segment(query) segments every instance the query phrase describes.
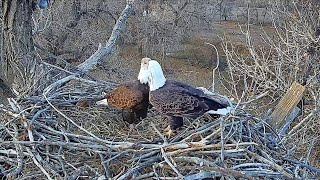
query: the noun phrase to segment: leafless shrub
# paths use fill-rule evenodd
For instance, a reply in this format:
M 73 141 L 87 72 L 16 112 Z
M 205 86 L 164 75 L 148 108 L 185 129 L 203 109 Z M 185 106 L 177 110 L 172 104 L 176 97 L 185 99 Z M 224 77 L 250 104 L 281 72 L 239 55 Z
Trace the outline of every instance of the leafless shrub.
M 233 43 L 226 37 L 223 38 L 223 45 L 229 69 L 221 78 L 230 83 L 225 83 L 225 90 L 239 102 L 241 107 L 246 109 L 255 114 L 261 114 L 274 106 L 294 81 L 298 82 L 306 87 L 306 91 L 303 99 L 299 106 L 303 110 L 297 121 L 302 121 L 293 127 L 284 140 L 296 149 L 306 150 L 306 144 L 310 145 L 310 149 L 317 147 L 314 143 L 319 143 L 319 133 L 314 129 L 319 129 L 320 125 L 318 121 L 319 114 L 320 90 L 320 65 L 319 61 L 320 55 L 320 38 L 319 34 L 320 18 L 319 6 L 315 4 L 307 2 L 308 3 L 292 3 L 284 4 L 278 3 L 272 4 L 271 9 L 273 33 L 262 29 L 261 37 L 252 37 L 250 29 L 250 24 L 239 25 L 242 31 L 244 46 L 239 46 Z M 256 97 L 262 98 L 256 102 Z M 308 156 L 302 152 L 301 156 Z M 316 148 L 313 152 L 320 151 Z M 319 162 L 313 162 L 319 165 Z M 318 157 L 312 156 L 316 159 Z

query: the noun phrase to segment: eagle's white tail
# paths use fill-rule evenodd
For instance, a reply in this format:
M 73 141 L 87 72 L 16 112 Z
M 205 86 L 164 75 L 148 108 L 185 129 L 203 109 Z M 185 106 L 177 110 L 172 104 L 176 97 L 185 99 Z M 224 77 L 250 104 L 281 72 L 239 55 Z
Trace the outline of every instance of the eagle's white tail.
M 99 105 L 104 105 L 108 106 L 108 102 L 107 99 L 102 99 L 104 100 L 97 101 L 96 104 Z
M 232 109 L 229 105 L 228 107 L 216 110 L 210 110 L 206 112 L 209 114 L 213 114 L 226 115 L 232 111 Z

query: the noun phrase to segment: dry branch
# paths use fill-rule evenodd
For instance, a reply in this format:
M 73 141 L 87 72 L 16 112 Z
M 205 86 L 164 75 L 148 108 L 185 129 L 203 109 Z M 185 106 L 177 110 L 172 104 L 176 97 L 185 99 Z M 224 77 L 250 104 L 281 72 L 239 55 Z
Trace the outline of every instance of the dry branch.
M 73 74 L 63 78 L 53 83 L 44 90 L 44 94 L 46 95 L 47 94 L 52 90 L 59 87 L 72 80 L 77 79 L 77 75 L 81 75 L 81 76 L 85 74 L 89 71 L 95 66 L 102 62 L 106 56 L 109 56 L 114 49 L 114 47 L 118 39 L 128 17 L 132 14 L 133 10 L 133 1 L 128 1 L 127 5 L 126 6 L 120 15 L 112 31 L 111 35 L 109 39 L 103 47 L 100 43 L 98 49 L 95 53 L 94 53 L 86 60 L 82 63 L 77 66 L 76 70 L 78 74 Z
M 77 70 L 81 72 L 81 73 L 85 73 L 89 71 L 95 66 L 101 62 L 106 55 L 110 55 L 112 51 L 113 50 L 117 40 L 118 39 L 127 19 L 132 13 L 133 11 L 133 2 L 128 2 L 125 8 L 120 15 L 113 29 L 110 37 L 108 41 L 105 46 L 101 47 L 101 43 L 99 46 L 98 50 L 89 58 L 79 65 L 77 66 Z

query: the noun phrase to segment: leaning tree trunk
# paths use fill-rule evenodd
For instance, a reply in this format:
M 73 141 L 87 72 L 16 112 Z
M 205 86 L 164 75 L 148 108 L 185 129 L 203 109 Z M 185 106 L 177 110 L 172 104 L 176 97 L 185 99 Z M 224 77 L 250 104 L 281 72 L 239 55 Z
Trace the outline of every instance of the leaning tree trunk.
M 2 17 L 1 21 L 1 38 L 0 61 L 0 78 L 3 78 L 10 87 L 14 84 L 19 86 L 16 87 L 24 87 L 28 82 L 29 77 L 35 71 L 35 67 L 36 63 L 34 56 L 34 46 L 32 36 L 32 24 L 33 0 L 2 0 L 1 7 L 1 13 Z

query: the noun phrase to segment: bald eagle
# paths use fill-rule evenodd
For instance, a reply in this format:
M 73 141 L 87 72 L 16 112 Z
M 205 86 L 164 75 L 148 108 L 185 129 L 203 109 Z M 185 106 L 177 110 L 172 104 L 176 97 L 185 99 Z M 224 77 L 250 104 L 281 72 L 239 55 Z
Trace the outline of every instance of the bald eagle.
M 112 106 L 122 110 L 122 114 L 123 120 L 127 121 L 130 125 L 136 121 L 141 119 L 146 118 L 149 105 L 149 96 L 148 75 L 148 70 L 145 64 L 149 61 L 146 57 L 141 60 L 141 66 L 140 71 L 138 76 L 138 80 L 131 81 L 123 83 L 119 85 L 114 89 L 106 94 L 103 100 L 97 102 L 97 104 Z M 123 111 L 127 112 L 126 118 Z
M 206 94 L 202 89 L 198 89 L 193 87 L 189 85 L 178 81 L 170 80 L 166 80 L 160 65 L 157 61 L 153 60 L 149 60 L 148 65 L 149 75 L 148 82 L 150 90 L 149 95 L 149 100 L 153 107 L 159 112 L 167 117 L 169 121 L 169 126 L 165 129 L 169 132 L 165 133 L 170 136 L 173 134 L 173 130 L 183 126 L 183 117 L 192 118 L 196 118 L 206 113 L 213 114 L 225 115 L 230 112 L 231 108 L 228 103 L 223 103 L 216 101 Z

